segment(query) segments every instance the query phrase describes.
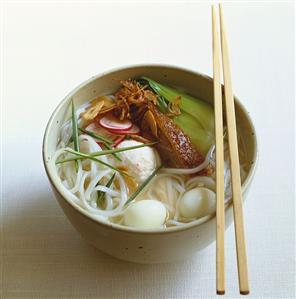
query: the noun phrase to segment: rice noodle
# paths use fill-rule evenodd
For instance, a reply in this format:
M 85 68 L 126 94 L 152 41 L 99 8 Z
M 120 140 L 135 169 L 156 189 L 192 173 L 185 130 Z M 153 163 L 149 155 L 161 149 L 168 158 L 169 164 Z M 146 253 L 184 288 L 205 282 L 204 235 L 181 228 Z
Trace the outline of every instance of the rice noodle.
M 91 193 L 93 192 L 95 188 L 97 183 L 106 175 L 111 172 L 110 171 L 109 169 L 107 170 L 103 170 L 97 173 L 97 174 L 90 182 L 85 192 L 85 196 L 86 198 L 90 198 Z
M 95 188 L 93 189 L 96 191 L 100 191 L 104 192 L 104 193 L 114 197 L 117 196 L 121 195 L 120 194 L 120 193 L 114 190 L 102 185 L 99 185 Z
M 190 179 L 186 182 L 186 188 L 187 190 L 190 189 L 199 185 L 203 185 L 207 188 L 213 190 L 211 191 L 215 191 L 215 182 L 213 178 L 212 177 L 204 176 L 198 176 Z
M 163 171 L 170 173 L 179 174 L 193 174 L 199 172 L 207 167 L 209 163 L 214 150 L 214 146 L 212 146 L 208 152 L 204 161 L 198 166 L 194 168 L 189 169 L 173 168 L 163 168 Z

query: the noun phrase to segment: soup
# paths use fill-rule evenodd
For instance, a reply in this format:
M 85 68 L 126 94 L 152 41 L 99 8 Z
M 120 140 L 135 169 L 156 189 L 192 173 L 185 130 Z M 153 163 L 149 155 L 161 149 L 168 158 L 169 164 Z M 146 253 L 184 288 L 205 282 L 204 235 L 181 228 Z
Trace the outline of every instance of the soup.
M 182 225 L 194 221 L 215 211 L 216 204 L 215 195 L 215 158 L 214 135 L 214 114 L 212 106 L 181 91 L 158 83 L 151 79 L 143 77 L 138 79 L 121 81 L 121 88 L 113 94 L 102 95 L 94 99 L 86 99 L 86 103 L 79 107 L 74 107 L 74 103 L 70 101 L 71 118 L 65 121 L 60 130 L 60 137 L 57 149 L 49 165 L 59 178 L 62 185 L 71 200 L 99 220 L 142 229 L 165 228 Z M 225 142 L 225 202 L 231 198 L 230 174 L 227 142 Z M 242 180 L 245 174 L 243 142 L 239 139 Z

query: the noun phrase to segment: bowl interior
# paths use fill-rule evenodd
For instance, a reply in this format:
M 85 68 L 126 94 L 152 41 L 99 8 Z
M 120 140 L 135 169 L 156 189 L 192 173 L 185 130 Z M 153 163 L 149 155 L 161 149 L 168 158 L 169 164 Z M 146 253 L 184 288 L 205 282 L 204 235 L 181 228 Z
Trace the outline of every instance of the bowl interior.
M 144 75 L 169 86 L 176 87 L 196 97 L 212 104 L 213 102 L 213 83 L 210 77 L 187 70 L 175 67 L 167 66 L 150 65 L 148 66 L 141 66 L 129 67 L 113 71 L 93 77 L 79 86 L 66 96 L 53 113 L 46 130 L 44 138 L 43 151 L 44 164 L 49 177 L 54 186 L 64 197 L 70 204 L 74 205 L 65 195 L 60 185 L 47 167 L 48 162 L 56 151 L 56 147 L 58 143 L 61 125 L 64 123 L 65 119 L 70 118 L 70 101 L 73 100 L 76 107 L 98 96 L 112 93 L 120 87 L 120 80 L 139 77 Z M 236 98 L 236 116 L 238 129 L 244 142 L 247 163 L 246 164 L 247 175 L 243 183 L 243 192 L 251 181 L 257 159 L 257 147 L 255 131 L 247 112 Z M 198 222 L 197 225 L 207 220 L 205 216 L 203 220 Z M 74 207 L 85 214 L 80 207 Z

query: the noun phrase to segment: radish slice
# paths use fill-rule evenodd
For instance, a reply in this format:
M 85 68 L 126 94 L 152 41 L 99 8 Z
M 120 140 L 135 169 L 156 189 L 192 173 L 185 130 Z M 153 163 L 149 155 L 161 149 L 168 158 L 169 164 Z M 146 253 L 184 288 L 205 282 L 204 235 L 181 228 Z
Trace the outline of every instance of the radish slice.
M 103 128 L 98 124 L 94 123 L 90 123 L 85 129 L 92 132 L 102 136 L 114 142 L 118 137 L 118 134 L 112 132 Z
M 140 131 L 139 127 L 135 125 L 134 125 L 128 130 L 122 130 L 118 131 L 120 130 L 113 131 L 115 130 L 110 130 L 110 132 L 111 132 L 122 135 L 122 134 L 127 135 L 139 135 Z
M 116 131 L 129 130 L 132 126 L 132 122 L 129 120 L 122 120 L 122 121 L 110 114 L 108 114 L 99 120 L 100 125 L 105 128 L 109 130 Z

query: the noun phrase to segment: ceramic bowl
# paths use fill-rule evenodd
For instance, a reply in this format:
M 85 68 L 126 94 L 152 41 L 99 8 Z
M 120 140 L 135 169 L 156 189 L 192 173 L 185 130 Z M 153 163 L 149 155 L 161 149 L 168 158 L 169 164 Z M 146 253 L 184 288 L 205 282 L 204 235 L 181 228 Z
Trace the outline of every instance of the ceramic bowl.
M 56 198 L 68 219 L 86 241 L 107 254 L 123 260 L 141 263 L 151 263 L 170 262 L 187 258 L 208 245 L 215 240 L 215 213 L 180 227 L 173 227 L 166 230 L 142 230 L 101 222 L 92 217 L 88 212 L 75 204 L 68 198 L 61 185 L 53 175 L 48 167 L 48 163 L 55 151 L 58 141 L 60 128 L 65 118 L 69 113 L 69 100 L 73 99 L 76 107 L 89 100 L 99 95 L 112 93 L 118 89 L 120 84 L 118 79 L 136 78 L 144 75 L 164 84 L 181 88 L 192 95 L 211 103 L 213 102 L 213 82 L 210 77 L 188 70 L 179 67 L 159 65 L 143 65 L 120 68 L 98 75 L 91 78 L 77 87 L 64 98 L 54 111 L 49 121 L 45 132 L 43 146 L 43 157 L 45 169 Z M 245 148 L 248 161 L 248 171 L 242 187 L 244 200 L 252 180 L 257 160 L 257 147 L 255 131 L 251 120 L 246 110 L 239 101 L 235 99 L 237 123 L 245 143 Z M 226 228 L 233 222 L 232 208 L 232 202 L 225 206 L 226 212 L 225 218 Z

